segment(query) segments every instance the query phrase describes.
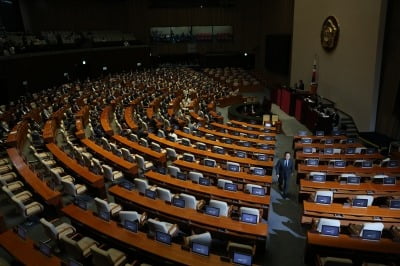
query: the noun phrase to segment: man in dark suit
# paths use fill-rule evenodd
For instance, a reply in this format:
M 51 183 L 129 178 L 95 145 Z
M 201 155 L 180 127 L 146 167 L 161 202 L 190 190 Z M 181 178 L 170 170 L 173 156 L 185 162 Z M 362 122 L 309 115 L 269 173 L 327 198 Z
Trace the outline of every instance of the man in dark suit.
M 284 158 L 279 159 L 278 162 L 275 167 L 277 178 L 278 176 L 279 187 L 282 192 L 282 194 L 283 198 L 287 198 L 288 183 L 292 174 L 293 174 L 294 168 L 294 162 L 292 158 L 291 160 L 291 155 L 289 152 L 285 152 Z

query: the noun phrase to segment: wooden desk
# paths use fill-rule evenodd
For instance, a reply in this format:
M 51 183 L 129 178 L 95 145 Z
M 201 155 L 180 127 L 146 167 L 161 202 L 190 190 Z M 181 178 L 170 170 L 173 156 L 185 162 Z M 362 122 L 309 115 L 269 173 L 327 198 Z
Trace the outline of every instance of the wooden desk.
M 125 122 L 127 123 L 128 127 L 134 131 L 136 131 L 138 130 L 138 126 L 134 120 L 133 117 L 133 110 L 134 106 L 133 105 L 129 105 L 129 106 L 125 108 L 124 113 Z
M 400 242 L 395 242 L 390 239 L 383 238 L 378 241 L 371 241 L 349 236 L 350 235 L 341 234 L 337 237 L 325 236 L 318 233 L 308 232 L 307 235 L 307 242 L 309 245 L 313 245 L 329 247 L 345 249 L 363 251 L 368 252 L 372 252 L 392 254 L 400 254 Z
M 158 142 L 161 146 L 165 146 L 173 148 L 184 153 L 185 152 L 194 154 L 201 158 L 211 158 L 217 161 L 221 162 L 225 162 L 229 161 L 238 163 L 244 166 L 250 166 L 248 165 L 254 166 L 269 167 L 273 168 L 273 161 L 271 160 L 265 161 L 261 161 L 248 158 L 244 158 L 234 157 L 227 154 L 219 154 L 208 151 L 201 150 L 191 147 L 180 144 L 179 143 L 170 141 L 164 138 L 161 138 L 152 133 L 147 136 L 153 141 Z
M 233 139 L 234 140 L 242 141 L 246 141 L 257 144 L 262 144 L 275 145 L 276 143 L 275 139 L 271 141 L 263 140 L 255 138 L 251 138 L 240 136 L 233 135 L 220 132 L 215 130 L 211 130 L 203 127 L 199 127 L 198 130 L 204 133 L 207 133 L 212 134 L 216 136 Z
M 140 145 L 136 142 L 131 141 L 128 139 L 120 135 L 113 135 L 112 138 L 125 146 L 126 146 L 135 150 L 141 154 L 142 155 L 146 155 L 157 161 L 162 163 L 166 163 L 166 153 L 161 152 L 157 152 L 148 147 L 145 147 Z
M 252 134 L 257 136 L 262 135 L 274 137 L 276 137 L 276 133 L 268 132 L 269 133 L 256 130 L 249 130 L 241 128 L 233 127 L 227 125 L 214 122 L 213 122 L 209 124 L 217 128 L 224 129 L 230 131 L 234 131 L 247 134 Z
M 304 164 L 299 164 L 298 167 L 298 173 L 308 173 L 314 171 L 321 172 L 325 172 L 328 174 L 334 174 L 351 173 L 355 173 L 359 175 L 363 175 L 362 174 L 370 176 L 377 174 L 383 174 L 396 175 L 400 174 L 400 167 L 394 168 L 386 168 L 378 166 L 374 166 L 371 168 L 364 168 L 356 167 L 351 165 L 343 168 L 335 168 L 331 166 L 327 165 L 309 166 L 308 166 Z
M 216 121 L 219 123 L 223 123 L 224 117 L 213 110 L 211 111 L 209 111 L 209 115 Z
M 113 129 L 112 129 L 110 121 L 113 110 L 113 108 L 111 105 L 107 105 L 102 111 L 100 118 L 100 122 L 104 131 L 107 135 L 112 136 L 114 133 Z
M 334 139 L 336 141 L 345 140 L 343 139 L 348 139 L 348 137 L 344 135 L 335 136 L 331 135 L 320 136 L 310 135 L 304 136 L 296 135 L 293 137 L 294 141 L 302 140 L 300 139 L 305 138 L 310 138 L 314 141 L 312 142 L 318 141 L 318 142 L 325 139 Z
M 49 257 L 41 253 L 34 245 L 33 240 L 29 239 L 23 239 L 19 237 L 16 233 L 11 230 L 8 230 L 0 234 L 0 244 L 4 249 L 21 263 L 25 265 L 32 266 L 36 266 L 40 265 L 43 266 L 47 265 L 52 266 L 57 265 L 61 265 L 61 261 L 58 257 L 54 256 Z
M 10 148 L 6 150 L 12 163 L 18 172 L 24 180 L 36 193 L 40 195 L 47 204 L 55 205 L 56 206 L 60 204 L 61 194 L 59 191 L 54 191 L 49 187 L 48 187 L 46 183 L 39 179 L 36 173 L 32 171 L 27 163 L 23 159 L 19 152 L 16 148 Z
M 75 160 L 71 158 L 60 149 L 56 144 L 52 143 L 50 143 L 46 144 L 46 146 L 49 151 L 60 161 L 61 161 L 64 166 L 71 170 L 77 175 L 83 178 L 85 182 L 86 183 L 93 187 L 100 189 L 104 188 L 104 180 L 103 176 L 92 173 L 88 168 L 84 167 L 81 165 Z
M 334 198 L 342 198 L 353 197 L 356 195 L 371 195 L 375 197 L 396 196 L 400 196 L 400 184 L 392 185 L 375 184 L 371 182 L 361 183 L 359 185 L 343 184 L 337 181 L 327 181 L 323 183 L 318 182 L 314 182 L 310 180 L 300 179 L 300 194 L 308 194 L 313 193 L 319 190 L 329 190 L 334 191 Z
M 375 206 L 370 206 L 366 208 L 361 208 L 348 206 L 344 206 L 343 204 L 334 203 L 330 204 L 318 204 L 314 202 L 303 201 L 304 211 L 302 218 L 302 223 L 311 223 L 313 218 L 319 218 L 321 217 L 335 219 L 339 219 L 342 225 L 349 225 L 350 223 L 369 222 L 380 222 L 384 223 L 386 228 L 390 228 L 390 226 L 395 225 L 400 226 L 400 210 L 393 210 L 386 208 Z
M 45 143 L 53 143 L 55 140 L 56 129 L 58 128 L 57 123 L 55 119 L 49 119 L 51 120 L 47 120 L 45 124 L 42 133 L 43 131 L 43 139 Z
M 89 111 L 90 109 L 88 105 L 84 105 L 75 115 L 75 120 L 76 120 L 80 119 L 82 122 L 83 128 L 85 128 L 88 122 L 89 118 Z
M 118 186 L 112 186 L 108 191 L 118 199 L 122 199 L 126 203 L 132 204 L 136 205 L 144 210 L 154 213 L 158 216 L 163 216 L 170 220 L 173 219 L 182 223 L 191 225 L 197 227 L 204 228 L 228 235 L 231 235 L 248 239 L 259 240 L 265 240 L 268 232 L 267 224 L 263 223 L 253 224 L 244 223 L 224 216 L 217 217 L 208 215 L 189 208 L 179 208 L 165 202 L 165 201 L 157 199 L 154 200 L 139 194 L 139 191 L 130 191 Z
M 340 143 L 330 144 L 318 143 L 314 143 L 304 144 L 300 142 L 295 142 L 294 145 L 294 149 L 297 150 L 301 150 L 305 147 L 310 147 L 315 148 L 318 150 L 322 150 L 325 148 L 337 148 L 341 149 L 363 147 L 365 146 L 361 143 L 346 143 L 342 144 Z
M 192 111 L 189 112 L 191 117 L 195 119 L 195 120 L 204 124 L 205 119 L 204 118 L 199 116 L 196 112 Z
M 81 209 L 74 205 L 69 205 L 61 210 L 62 212 L 73 220 L 74 222 L 84 226 L 100 234 L 129 246 L 131 246 L 160 258 L 180 264 L 191 265 L 202 265 L 206 266 L 211 265 L 231 265 L 231 263 L 220 261 L 220 257 L 212 254 L 208 257 L 197 255 L 181 249 L 182 246 L 174 243 L 170 246 L 164 244 L 148 238 L 145 233 L 141 232 L 135 233 L 130 232 L 120 226 L 114 221 L 107 222 L 95 216 L 93 212 Z
M 174 130 L 174 131 L 178 136 L 192 140 L 198 142 L 202 142 L 209 145 L 210 146 L 219 146 L 224 148 L 228 150 L 234 151 L 238 150 L 247 152 L 252 153 L 256 153 L 272 155 L 272 157 L 275 153 L 275 151 L 273 150 L 258 149 L 253 147 L 248 147 L 242 146 L 235 144 L 228 144 L 223 142 L 210 140 L 205 138 L 206 137 L 200 137 L 190 134 L 184 132 L 180 130 Z
M 265 129 L 268 129 L 272 131 L 272 132 L 276 132 L 276 128 L 271 126 L 272 127 L 265 127 L 264 125 L 252 124 L 241 121 L 233 120 L 229 120 L 229 122 L 235 125 L 243 127 L 244 126 L 248 128 L 254 128 L 259 130 L 262 131 Z
M 86 138 L 85 139 L 81 139 L 81 141 L 85 146 L 113 164 L 118 166 L 119 168 L 128 173 L 133 174 L 137 174 L 138 172 L 138 167 L 136 163 L 131 163 L 116 155 L 111 152 L 104 149 L 91 140 Z
M 242 171 L 240 172 L 234 172 L 225 170 L 219 167 L 209 167 L 198 163 L 192 162 L 188 162 L 181 160 L 174 160 L 173 164 L 184 169 L 193 170 L 203 173 L 207 176 L 212 176 L 219 177 L 232 180 L 232 181 L 244 184 L 249 183 L 262 185 L 267 187 L 271 185 L 272 181 L 272 175 L 261 176 L 253 175 Z
M 304 160 L 308 158 L 317 158 L 321 161 L 327 161 L 335 159 L 345 160 L 345 161 L 366 160 L 380 160 L 384 159 L 384 156 L 378 153 L 374 154 L 332 154 L 314 153 L 308 154 L 310 153 L 303 153 L 303 151 L 296 151 L 295 156 L 296 160 Z
M 229 96 L 217 99 L 217 106 L 222 107 L 224 107 L 235 104 L 243 103 L 244 99 L 243 99 L 242 95 L 232 95 L 230 96 Z
M 224 201 L 230 204 L 240 206 L 245 206 L 263 209 L 267 210 L 270 203 L 270 195 L 261 196 L 257 196 L 240 191 L 232 192 L 219 188 L 215 186 L 204 186 L 194 183 L 190 180 L 186 180 L 186 181 L 175 178 L 169 175 L 163 175 L 154 171 L 150 171 L 145 173 L 146 178 L 155 182 L 153 183 L 161 184 L 162 188 L 166 186 L 172 188 L 177 191 L 184 192 L 188 192 L 195 195 L 199 195 L 203 198 L 214 199 L 219 199 Z
M 28 122 L 26 121 L 22 121 L 15 125 L 14 127 L 8 134 L 6 143 L 8 147 L 15 147 L 18 149 L 22 149 L 25 142 L 28 130 Z

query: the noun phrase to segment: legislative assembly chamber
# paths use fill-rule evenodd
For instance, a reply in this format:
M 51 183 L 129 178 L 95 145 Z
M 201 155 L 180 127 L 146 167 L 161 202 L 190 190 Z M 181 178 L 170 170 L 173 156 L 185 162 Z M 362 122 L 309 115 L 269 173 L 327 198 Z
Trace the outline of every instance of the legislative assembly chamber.
M 76 0 L 0 0 L 0 265 L 244 265 L 391 266 L 400 265 L 400 81 L 397 74 L 400 61 L 400 39 L 398 33 L 400 2 L 392 0 Z

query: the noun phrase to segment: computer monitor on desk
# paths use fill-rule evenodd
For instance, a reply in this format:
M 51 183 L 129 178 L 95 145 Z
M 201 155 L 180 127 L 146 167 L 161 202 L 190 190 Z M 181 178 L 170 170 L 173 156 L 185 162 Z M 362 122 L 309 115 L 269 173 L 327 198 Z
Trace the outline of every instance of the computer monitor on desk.
M 324 136 L 324 131 L 316 131 L 315 134 L 315 136 L 320 136 L 318 137 Z
M 44 242 L 45 241 L 40 241 L 38 244 L 39 251 L 46 256 L 50 257 L 52 254 L 50 245 Z
M 227 162 L 227 170 L 230 171 L 235 172 L 239 172 L 240 170 L 240 165 L 236 163 L 232 162 Z
M 224 189 L 230 191 L 236 192 L 237 190 L 237 184 L 233 183 L 225 183 L 224 185 Z
M 389 202 L 389 208 L 392 209 L 400 209 L 400 199 L 390 199 Z
M 156 241 L 160 242 L 164 244 L 171 245 L 172 241 L 172 238 L 170 234 L 169 236 L 169 234 L 158 231 L 156 231 Z
M 377 149 L 373 148 L 368 148 L 365 150 L 365 154 L 373 154 L 377 153 Z
M 302 144 L 311 144 L 312 143 L 312 139 L 310 138 L 302 138 L 301 141 Z
M 98 217 L 105 221 L 109 222 L 110 220 L 110 212 L 106 209 L 102 209 L 98 210 Z
M 176 207 L 183 208 L 185 208 L 185 200 L 180 198 L 173 198 L 172 201 L 172 205 Z
M 356 198 L 352 200 L 352 205 L 353 207 L 357 207 L 366 208 L 368 205 L 368 200 L 363 198 Z
M 360 176 L 356 176 L 351 175 L 347 176 L 347 182 L 345 183 L 349 184 L 354 185 L 359 185 L 360 183 Z
M 315 158 L 308 158 L 310 159 L 305 159 L 306 166 L 315 166 L 315 167 L 319 165 L 319 159 Z
M 205 256 L 209 256 L 209 246 L 194 242 L 192 242 L 192 246 L 191 251 L 196 254 Z
M 252 214 L 248 213 L 244 213 L 244 211 L 241 215 L 241 219 L 240 217 L 241 222 L 249 223 L 252 224 L 256 224 L 258 223 L 258 219 L 257 215 Z
M 233 255 L 232 262 L 236 265 L 251 266 L 252 264 L 252 256 L 253 255 L 239 252 L 234 252 Z
M 334 144 L 334 140 L 332 139 L 325 139 L 325 145 L 333 145 Z
M 324 174 L 315 174 L 311 175 L 311 177 L 313 182 L 324 183 L 326 180 L 326 175 Z
M 351 147 L 347 148 L 346 147 L 345 154 L 348 155 L 355 155 L 355 148 Z
M 206 206 L 205 210 L 205 214 L 213 216 L 219 217 L 219 215 L 220 209 L 218 208 L 213 207 L 209 206 Z
M 380 240 L 382 232 L 377 230 L 369 230 L 363 229 L 362 233 L 361 238 L 367 240 L 373 240 L 377 241 Z
M 330 160 L 329 162 L 329 166 L 331 166 L 335 168 L 345 168 L 346 166 L 346 161 L 342 160 Z
M 391 176 L 387 176 L 383 178 L 383 185 L 396 185 L 396 177 Z
M 307 131 L 301 130 L 303 131 L 298 131 L 298 136 L 307 136 Z
M 258 187 L 252 187 L 251 189 L 251 193 L 252 195 L 263 196 L 265 195 L 265 189 L 261 187 L 262 188 Z
M 177 172 L 177 177 L 176 175 L 177 179 L 183 180 L 183 181 L 187 180 L 187 174 L 182 172 Z
M 124 225 L 123 223 L 124 228 L 132 232 L 137 233 L 138 231 L 138 221 L 124 220 Z
M 334 236 L 339 236 L 340 230 L 340 220 L 323 218 L 320 218 L 317 225 L 317 233 L 318 231 L 321 235 Z
M 263 176 L 264 176 L 266 171 L 265 170 L 264 168 L 258 167 L 254 167 L 252 171 L 254 175 Z
M 331 147 L 327 148 L 324 148 L 324 154 L 327 155 L 332 155 L 334 153 L 334 149 Z
M 303 149 L 303 153 L 306 154 L 312 154 L 313 152 L 313 148 L 311 147 L 304 147 Z

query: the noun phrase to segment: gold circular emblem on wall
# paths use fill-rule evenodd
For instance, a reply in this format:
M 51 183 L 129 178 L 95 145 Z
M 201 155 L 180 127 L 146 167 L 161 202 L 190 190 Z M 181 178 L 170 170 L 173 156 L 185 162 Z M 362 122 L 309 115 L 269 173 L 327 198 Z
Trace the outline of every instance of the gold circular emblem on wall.
M 325 51 L 331 51 L 336 48 L 339 36 L 339 26 L 337 21 L 335 17 L 331 16 L 330 16 L 325 19 L 325 20 L 322 26 L 321 35 L 321 44 Z

